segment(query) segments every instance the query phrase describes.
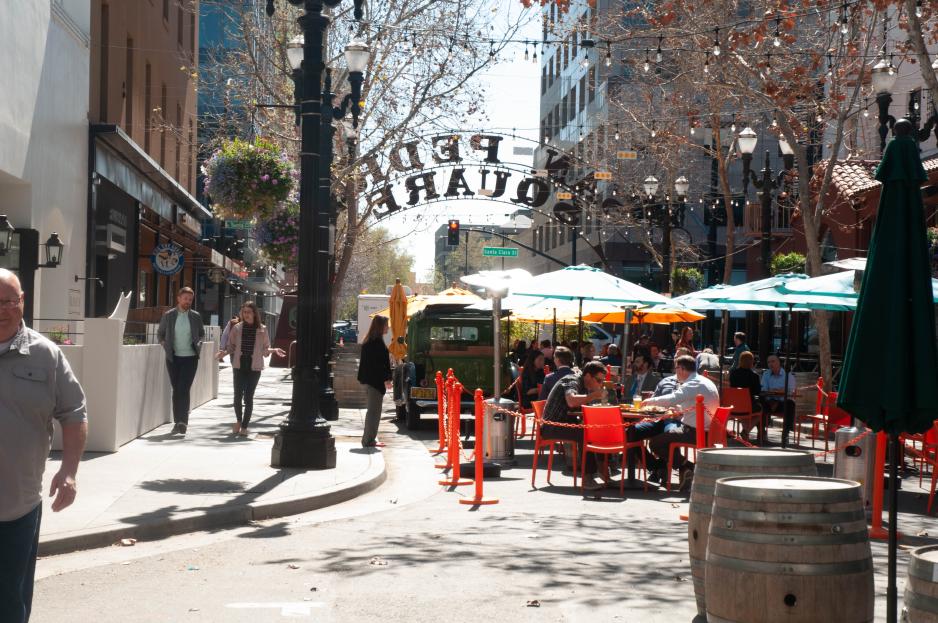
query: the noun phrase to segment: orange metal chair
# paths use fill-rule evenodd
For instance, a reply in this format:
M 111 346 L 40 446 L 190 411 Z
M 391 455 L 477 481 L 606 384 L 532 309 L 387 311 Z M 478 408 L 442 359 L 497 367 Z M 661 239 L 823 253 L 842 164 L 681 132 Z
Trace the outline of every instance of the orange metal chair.
M 627 451 L 632 448 L 641 448 L 641 465 L 646 482 L 644 488 L 647 492 L 647 465 L 644 441 L 627 441 L 620 408 L 616 406 L 583 406 L 584 442 L 581 454 L 581 477 L 585 470 L 586 452 L 604 455 L 604 471 L 608 474 L 608 459 L 610 455 L 622 455 L 622 466 L 626 465 L 627 459 Z M 624 478 L 620 478 L 620 495 L 624 495 Z M 601 425 L 592 429 L 590 425 Z M 581 489 L 583 484 L 581 478 Z
M 734 405 L 729 417 L 732 422 L 737 425 L 737 433 L 744 427 L 750 430 L 755 426 L 757 430 L 757 439 L 763 440 L 765 435 L 764 421 L 761 411 L 753 411 L 752 396 L 748 388 L 724 387 L 722 401 L 726 405 Z
M 827 394 L 824 390 L 824 379 L 819 377 L 816 384 L 817 392 L 814 413 L 802 414 L 800 416 L 796 413 L 794 420 L 795 446 L 800 445 L 801 424 L 806 422 L 811 424 L 812 428 L 812 435 L 816 438 L 820 424 L 818 423 L 825 419 L 825 409 Z M 814 446 L 814 440 L 812 440 L 812 449 Z
M 706 447 L 713 447 L 717 445 L 727 446 L 727 425 L 733 406 L 719 406 L 711 418 L 710 427 L 707 431 Z M 683 448 L 694 452 L 694 460 L 696 461 L 697 442 L 674 442 L 669 445 L 669 451 L 667 473 L 667 491 L 671 492 L 671 474 L 673 470 L 673 464 L 675 453 Z M 696 412 L 696 422 L 698 430 L 704 426 L 704 416 L 702 403 Z
M 522 381 L 522 377 L 524 369 L 523 366 L 518 366 L 519 374 L 516 385 L 516 391 L 518 408 L 518 412 L 524 415 L 523 417 L 515 418 L 514 425 L 514 434 L 516 439 L 522 439 L 527 436 L 527 422 L 528 416 L 535 414 L 533 409 L 523 407 Z M 532 426 L 531 436 L 534 437 L 534 431 Z
M 924 433 L 921 459 L 923 468 L 920 472 L 924 471 L 924 465 L 927 464 L 931 467 L 931 474 L 930 491 L 927 505 L 926 514 L 930 514 L 934 500 L 936 491 L 936 485 L 938 485 L 938 420 L 934 420 L 933 427 Z
M 573 447 L 572 466 L 574 485 L 575 488 L 577 484 L 577 443 L 573 441 L 549 439 L 542 438 L 540 430 L 541 429 L 540 422 L 543 416 L 543 410 L 547 400 L 532 401 L 534 416 L 533 430 L 534 442 L 534 451 L 532 463 L 532 473 L 531 484 L 533 489 L 535 486 L 535 480 L 537 467 L 541 449 L 545 447 L 549 449 L 547 469 L 547 483 L 551 484 L 550 477 L 555 444 L 571 443 Z

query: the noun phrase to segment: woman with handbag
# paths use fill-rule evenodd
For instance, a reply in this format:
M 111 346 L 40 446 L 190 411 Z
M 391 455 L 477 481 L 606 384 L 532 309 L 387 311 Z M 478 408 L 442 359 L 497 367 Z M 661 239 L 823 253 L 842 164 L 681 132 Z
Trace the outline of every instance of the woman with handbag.
M 227 354 L 231 354 L 234 386 L 234 408 L 237 421 L 233 426 L 233 433 L 246 437 L 253 409 L 253 397 L 264 366 L 264 358 L 273 352 L 282 357 L 286 354 L 282 349 L 270 347 L 269 335 L 265 326 L 261 323 L 259 309 L 253 301 L 247 301 L 240 307 L 240 322 L 232 327 L 224 350 L 219 351 L 217 357 L 221 362 Z

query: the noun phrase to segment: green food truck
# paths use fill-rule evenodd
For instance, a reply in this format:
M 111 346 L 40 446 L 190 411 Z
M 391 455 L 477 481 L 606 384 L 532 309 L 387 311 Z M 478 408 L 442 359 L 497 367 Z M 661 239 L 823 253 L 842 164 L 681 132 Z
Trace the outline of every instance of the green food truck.
M 494 354 L 492 312 L 467 309 L 463 306 L 445 305 L 431 305 L 409 318 L 406 339 L 408 347 L 407 360 L 394 369 L 394 398 L 398 417 L 404 420 L 408 429 L 415 429 L 419 424 L 423 412 L 436 418 L 438 397 L 435 376 L 437 371 L 445 373 L 451 368 L 466 390 L 462 397 L 462 413 L 471 413 L 473 408 L 473 391 L 481 387 L 486 398 L 491 398 L 494 378 L 493 360 Z M 503 363 L 503 382 L 507 386 L 512 379 L 506 359 Z

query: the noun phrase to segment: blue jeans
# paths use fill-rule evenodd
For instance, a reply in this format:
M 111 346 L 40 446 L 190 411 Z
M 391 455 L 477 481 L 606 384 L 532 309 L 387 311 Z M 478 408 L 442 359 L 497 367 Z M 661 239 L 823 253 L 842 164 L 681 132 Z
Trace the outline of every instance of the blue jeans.
M 39 529 L 41 518 L 41 504 L 21 518 L 6 522 L 0 522 L 0 623 L 26 623 L 30 617 L 34 578 L 39 538 Z
M 696 442 L 696 431 L 694 427 L 682 425 L 681 421 L 676 419 L 664 419 L 655 421 L 641 422 L 628 429 L 628 441 L 635 441 L 649 439 L 649 449 L 652 455 L 647 460 L 649 469 L 666 468 L 670 443 L 677 442 Z M 678 452 L 675 457 L 674 462 L 675 467 L 679 469 L 683 466 L 684 460 L 683 456 Z

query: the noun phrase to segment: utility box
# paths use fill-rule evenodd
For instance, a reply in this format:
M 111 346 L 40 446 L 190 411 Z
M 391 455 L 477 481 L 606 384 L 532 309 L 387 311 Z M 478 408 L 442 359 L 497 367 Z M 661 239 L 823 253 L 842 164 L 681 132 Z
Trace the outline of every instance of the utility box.
M 512 416 L 499 409 L 504 409 L 514 411 L 517 407 L 516 403 L 510 400 L 500 399 L 496 407 L 494 399 L 484 401 L 484 457 L 486 461 L 496 461 L 505 462 L 512 461 L 514 457 L 514 441 Z
M 872 433 L 866 435 L 859 439 L 855 439 L 867 430 L 865 427 L 842 427 L 835 432 L 834 441 L 836 452 L 834 458 L 834 478 L 856 481 L 861 484 L 861 490 L 865 508 L 868 512 L 871 510 L 872 494 L 874 479 L 876 444 L 876 435 Z

